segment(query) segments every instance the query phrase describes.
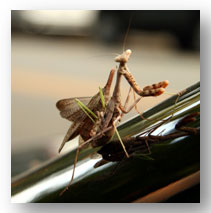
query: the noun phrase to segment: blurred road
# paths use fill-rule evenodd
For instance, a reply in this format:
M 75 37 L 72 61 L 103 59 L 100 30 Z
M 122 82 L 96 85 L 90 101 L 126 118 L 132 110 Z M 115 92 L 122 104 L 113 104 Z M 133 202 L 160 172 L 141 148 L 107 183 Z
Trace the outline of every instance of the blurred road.
M 92 96 L 98 92 L 98 87 L 104 85 L 107 79 L 109 71 L 116 66 L 114 59 L 116 53 L 122 53 L 123 45 L 118 44 L 111 46 L 107 46 L 88 38 L 82 38 L 37 36 L 21 34 L 16 33 L 12 35 L 12 43 L 11 47 L 12 57 L 12 62 L 11 66 L 12 72 L 12 152 L 16 152 L 29 148 L 41 146 L 50 147 L 50 152 L 56 153 L 59 145 L 71 123 L 61 118 L 58 111 L 55 106 L 56 101 L 63 98 L 82 96 Z M 126 43 L 126 48 L 130 48 L 132 52 L 131 58 L 128 64 L 130 70 L 141 87 L 164 80 L 169 80 L 170 84 L 167 90 L 170 93 L 176 93 L 181 90 L 200 80 L 200 57 L 199 53 L 193 52 L 183 52 L 174 47 L 177 45 L 175 40 L 167 35 L 154 34 L 137 34 L 131 31 Z M 169 97 L 169 95 L 163 95 L 162 97 L 156 98 L 144 98 L 139 105 L 140 111 L 143 111 L 164 99 Z M 122 90 L 122 96 L 125 98 L 129 87 L 123 79 Z M 137 113 L 134 112 L 128 116 L 125 116 L 125 120 Z

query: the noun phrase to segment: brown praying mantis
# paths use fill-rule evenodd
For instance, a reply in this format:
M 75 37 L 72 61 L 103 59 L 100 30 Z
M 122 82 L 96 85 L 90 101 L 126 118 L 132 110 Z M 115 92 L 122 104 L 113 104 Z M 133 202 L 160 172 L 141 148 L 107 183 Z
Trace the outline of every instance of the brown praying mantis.
M 62 193 L 66 191 L 72 183 L 79 150 L 87 144 L 91 144 L 92 147 L 102 146 L 108 142 L 112 137 L 115 131 L 118 133 L 116 129 L 116 125 L 121 121 L 122 116 L 132 110 L 141 99 L 143 97 L 158 96 L 164 93 L 165 89 L 168 85 L 168 81 L 163 81 L 153 85 L 147 86 L 142 89 L 139 87 L 131 73 L 129 71 L 127 65 L 126 65 L 129 59 L 132 52 L 128 49 L 121 54 L 115 58 L 115 62 L 119 62 L 119 66 L 117 72 L 116 82 L 113 93 L 111 97 L 109 96 L 110 90 L 115 70 L 112 69 L 106 84 L 102 91 L 93 96 L 89 102 L 87 98 L 83 98 L 80 100 L 84 101 L 85 107 L 76 107 L 76 100 L 80 105 L 81 103 L 75 98 L 65 99 L 58 101 L 56 105 L 59 110 L 62 117 L 67 119 L 73 122 L 64 138 L 64 139 L 59 149 L 59 153 L 65 144 L 67 142 L 75 137 L 79 135 L 86 141 L 78 145 L 74 164 L 72 177 L 70 182 L 66 188 L 62 192 Z M 130 90 L 124 106 L 121 103 L 120 87 L 122 75 L 127 80 L 131 87 L 140 97 L 134 101 L 134 102 L 130 107 L 126 107 L 128 103 L 131 89 Z M 119 140 L 126 156 L 129 157 L 124 145 L 119 136 Z M 104 104 L 103 104 L 102 97 L 104 97 Z

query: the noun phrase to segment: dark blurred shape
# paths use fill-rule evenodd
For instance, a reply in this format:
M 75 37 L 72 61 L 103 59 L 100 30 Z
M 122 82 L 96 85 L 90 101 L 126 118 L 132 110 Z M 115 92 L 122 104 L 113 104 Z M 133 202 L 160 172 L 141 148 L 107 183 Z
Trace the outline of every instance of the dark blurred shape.
M 53 11 L 41 11 L 35 10 L 33 11 L 12 11 L 12 30 L 21 30 L 25 32 L 54 35 L 67 35 L 84 36 L 91 35 L 97 37 L 107 44 L 112 44 L 115 42 L 121 42 L 126 33 L 128 27 L 135 30 L 156 31 L 168 32 L 174 35 L 178 40 L 181 47 L 185 49 L 192 49 L 199 50 L 200 46 L 200 10 L 123 10 L 116 10 L 90 11 L 86 10 L 80 11 L 66 11 L 68 10 L 60 11 L 57 10 Z
M 182 48 L 190 48 L 199 50 L 200 46 L 200 10 L 157 10 L 130 11 L 105 11 L 100 12 L 99 16 L 99 20 L 100 26 L 98 29 L 99 34 L 103 40 L 109 42 L 113 42 L 118 40 L 124 36 L 130 23 L 130 29 L 144 30 L 151 31 L 166 31 L 172 34 L 177 37 Z M 130 22 L 131 18 L 131 24 Z

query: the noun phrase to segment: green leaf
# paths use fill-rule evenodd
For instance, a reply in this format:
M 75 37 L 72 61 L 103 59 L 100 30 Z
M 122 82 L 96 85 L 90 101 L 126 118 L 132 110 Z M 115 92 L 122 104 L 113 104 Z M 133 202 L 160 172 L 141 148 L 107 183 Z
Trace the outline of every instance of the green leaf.
M 155 160 L 153 158 L 148 155 L 150 154 L 145 154 L 136 152 L 131 155 L 137 158 L 139 158 L 145 160 Z

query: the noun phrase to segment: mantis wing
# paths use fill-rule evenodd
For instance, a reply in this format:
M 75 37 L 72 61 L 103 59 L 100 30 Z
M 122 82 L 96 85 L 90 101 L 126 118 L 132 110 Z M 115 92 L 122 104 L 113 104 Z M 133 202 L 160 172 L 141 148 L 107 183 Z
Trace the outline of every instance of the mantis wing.
M 60 112 L 61 117 L 68 119 L 70 121 L 75 121 L 80 119 L 80 114 L 83 113 L 80 107 L 79 106 L 75 101 L 76 97 L 74 98 L 71 98 L 59 100 L 56 104 L 56 106 Z M 90 102 L 91 98 L 92 97 L 77 97 L 84 105 L 86 105 Z
M 83 138 L 89 137 L 89 131 L 91 131 L 93 124 L 93 123 L 88 125 L 89 127 L 84 133 L 83 129 L 85 122 L 85 121 L 89 121 L 88 117 L 83 111 L 76 103 L 75 98 L 71 98 L 69 99 L 65 99 L 58 101 L 56 105 L 57 107 L 60 111 L 61 116 L 73 122 L 65 136 L 63 141 L 59 149 L 59 153 L 61 151 L 66 142 L 80 134 Z M 103 106 L 102 105 L 100 92 L 99 92 L 90 99 L 90 97 L 85 97 L 79 98 L 87 107 L 88 108 L 94 113 L 97 111 L 102 111 Z M 105 103 L 109 102 L 110 98 L 109 94 L 111 85 L 115 71 L 116 70 L 112 69 L 109 75 L 109 77 L 105 86 L 102 90 L 102 92 L 105 98 Z

